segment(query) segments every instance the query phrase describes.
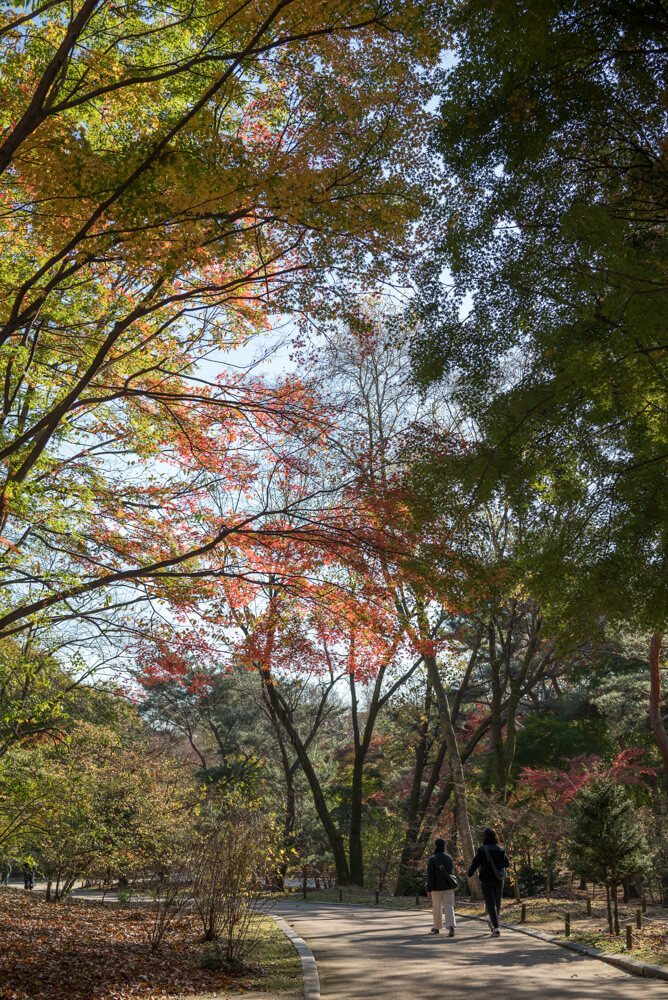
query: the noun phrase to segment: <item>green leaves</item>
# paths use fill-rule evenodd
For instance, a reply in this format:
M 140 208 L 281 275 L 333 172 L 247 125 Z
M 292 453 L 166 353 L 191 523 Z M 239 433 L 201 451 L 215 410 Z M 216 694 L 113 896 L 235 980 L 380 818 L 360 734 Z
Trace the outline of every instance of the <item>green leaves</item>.
M 448 324 L 430 316 L 428 297 L 422 310 L 427 330 L 415 364 L 424 378 L 439 376 L 443 357 L 459 374 L 459 401 L 480 423 L 485 439 L 471 473 L 483 490 L 500 486 L 523 517 L 534 519 L 535 530 L 526 539 L 536 593 L 545 602 L 559 596 L 564 614 L 574 616 L 589 600 L 592 614 L 631 618 L 651 629 L 665 618 L 668 432 L 666 382 L 668 318 L 665 174 L 665 11 L 653 1 L 632 5 L 542 2 L 485 4 L 471 0 L 453 12 L 458 59 L 442 76 L 442 120 L 433 141 L 452 180 L 443 210 L 451 224 L 435 259 L 453 270 L 457 298 L 471 297 L 466 321 Z
M 163 560 L 187 561 L 192 570 L 243 522 L 238 496 L 248 497 L 261 458 L 285 446 L 296 420 L 311 420 L 308 404 L 226 366 L 226 353 L 267 329 L 271 316 L 294 309 L 332 314 L 347 297 L 346 285 L 407 272 L 421 203 L 429 197 L 434 167 L 413 141 L 432 120 L 425 108 L 429 78 L 438 60 L 441 27 L 431 5 L 330 0 L 259 0 L 245 4 L 80 1 L 75 10 L 59 0 L 21 20 L 23 7 L 7 13 L 8 33 L 0 38 L 0 103 L 8 108 L 0 141 L 0 527 L 4 585 L 0 590 L 0 630 L 109 619 L 109 606 L 144 601 L 149 566 L 161 572 L 160 597 L 170 587 Z M 138 588 L 95 603 L 93 592 L 142 579 Z M 260 499 L 248 516 L 262 518 Z

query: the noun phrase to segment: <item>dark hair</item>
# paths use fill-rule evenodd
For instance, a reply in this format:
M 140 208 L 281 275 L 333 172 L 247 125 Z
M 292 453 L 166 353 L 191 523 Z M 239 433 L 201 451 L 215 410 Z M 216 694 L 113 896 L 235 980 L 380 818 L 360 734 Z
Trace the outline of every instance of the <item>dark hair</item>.
M 488 845 L 492 844 L 495 845 L 499 844 L 498 837 L 494 828 L 488 827 L 483 831 L 483 844 Z
M 437 838 L 435 841 L 435 849 L 438 854 L 444 852 L 445 846 L 445 841 L 441 838 Z

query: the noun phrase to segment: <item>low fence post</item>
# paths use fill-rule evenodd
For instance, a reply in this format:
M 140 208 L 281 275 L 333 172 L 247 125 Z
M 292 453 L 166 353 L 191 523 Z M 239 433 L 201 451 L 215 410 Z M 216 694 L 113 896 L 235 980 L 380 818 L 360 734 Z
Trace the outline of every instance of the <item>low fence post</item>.
M 592 902 L 591 898 L 587 895 L 586 902 L 586 915 L 591 918 L 592 912 Z
M 564 913 L 565 936 L 566 938 L 570 937 L 570 913 Z
M 339 889 L 339 902 L 342 902 L 343 900 L 343 891 L 340 887 Z
M 522 903 L 521 905 L 521 909 L 520 922 L 525 924 L 526 920 L 526 903 Z
M 627 950 L 631 951 L 633 946 L 632 931 L 632 925 L 629 923 L 626 927 L 626 946 Z

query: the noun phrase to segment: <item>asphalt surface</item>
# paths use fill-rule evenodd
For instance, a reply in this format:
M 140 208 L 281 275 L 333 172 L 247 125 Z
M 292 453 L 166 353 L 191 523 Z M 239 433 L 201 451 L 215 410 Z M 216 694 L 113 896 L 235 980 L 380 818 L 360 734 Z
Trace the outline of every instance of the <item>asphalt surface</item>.
M 291 902 L 281 904 L 275 909 L 309 945 L 315 956 L 319 970 L 322 1000 L 460 1000 L 491 997 L 495 1000 L 522 1000 L 529 997 L 548 1000 L 668 1000 L 668 984 L 630 975 L 598 961 L 502 928 L 500 938 L 492 937 L 482 922 L 460 919 L 455 937 L 430 935 L 430 911 L 404 911 L 339 904 Z

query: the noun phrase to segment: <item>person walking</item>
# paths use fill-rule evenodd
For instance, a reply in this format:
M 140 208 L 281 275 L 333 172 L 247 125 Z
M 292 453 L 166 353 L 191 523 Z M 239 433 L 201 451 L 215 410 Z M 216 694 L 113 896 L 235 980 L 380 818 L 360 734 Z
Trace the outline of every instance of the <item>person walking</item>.
M 24 881 L 24 888 L 32 891 L 34 882 L 34 870 L 33 865 L 29 862 L 23 862 L 22 870 Z
M 449 937 L 454 937 L 456 924 L 454 908 L 455 889 L 457 882 L 454 872 L 454 865 L 452 857 L 445 852 L 445 841 L 439 837 L 435 842 L 435 853 L 429 858 L 427 872 L 427 890 L 432 902 L 433 918 L 432 934 L 439 934 L 442 927 L 442 915 L 445 910 L 445 922 Z
M 510 863 L 504 849 L 499 843 L 496 832 L 493 828 L 489 827 L 483 831 L 483 843 L 478 849 L 468 870 L 468 877 L 472 876 L 479 867 L 480 871 L 480 882 L 489 918 L 488 922 L 491 932 L 495 937 L 500 935 L 498 917 L 501 905 L 503 883 Z
M 1 881 L 3 886 L 9 886 L 9 878 L 10 878 L 12 869 L 11 864 L 7 859 L 0 865 Z

